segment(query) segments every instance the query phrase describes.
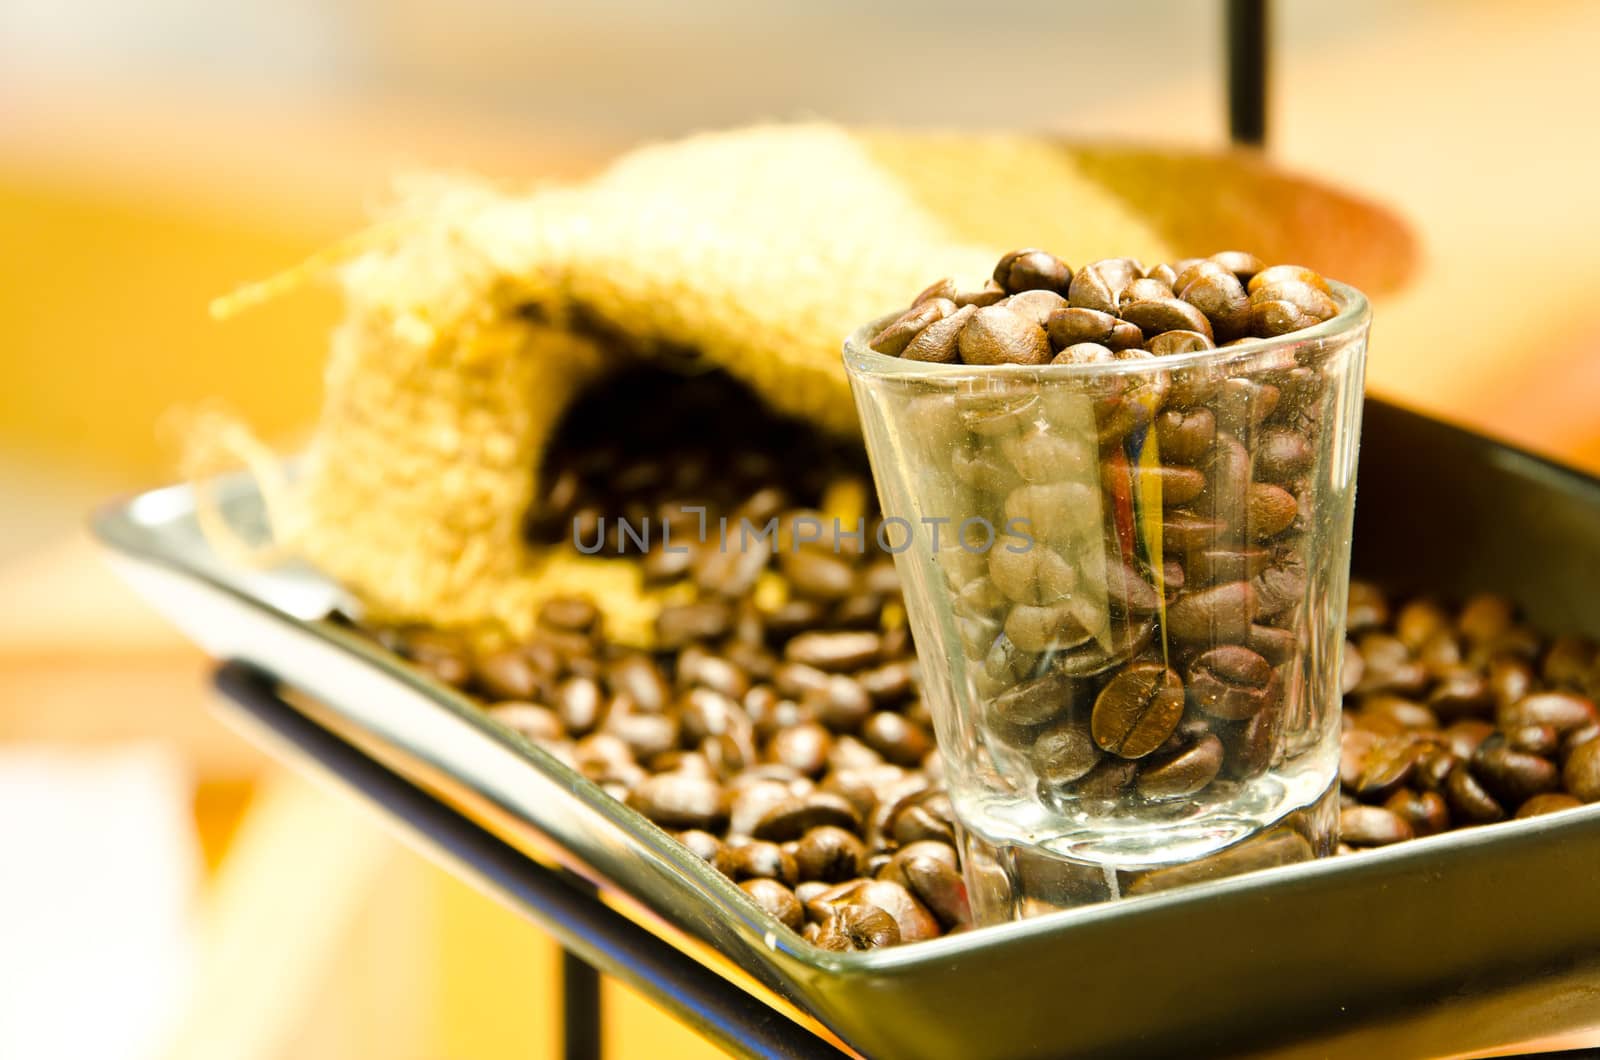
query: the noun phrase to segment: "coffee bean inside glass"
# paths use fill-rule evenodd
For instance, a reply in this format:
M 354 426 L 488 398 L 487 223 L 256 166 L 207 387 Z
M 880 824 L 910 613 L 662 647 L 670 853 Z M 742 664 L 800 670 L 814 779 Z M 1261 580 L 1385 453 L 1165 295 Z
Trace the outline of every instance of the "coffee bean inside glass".
M 991 922 L 1330 853 L 1336 840 L 1339 689 L 1368 310 L 1360 293 L 1302 270 L 1241 265 L 1220 254 L 1202 267 L 1092 265 L 1074 274 L 1048 255 L 1005 262 L 983 291 L 964 296 L 948 280 L 924 293 L 908 312 L 867 324 L 846 341 L 845 357 L 920 657 L 951 797 L 961 823 L 968 884 L 977 918 Z

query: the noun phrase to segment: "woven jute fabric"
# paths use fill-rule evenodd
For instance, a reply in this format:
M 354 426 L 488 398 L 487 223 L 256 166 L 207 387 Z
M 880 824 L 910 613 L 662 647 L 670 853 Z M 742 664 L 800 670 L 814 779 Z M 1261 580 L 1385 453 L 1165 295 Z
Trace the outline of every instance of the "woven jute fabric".
M 843 336 L 943 276 L 980 284 L 1000 252 L 1022 245 L 1044 246 L 1074 263 L 1119 254 L 1154 260 L 1248 243 L 1253 230 L 1293 239 L 1248 216 L 1221 231 L 1163 232 L 1205 206 L 1207 188 L 1170 173 L 1141 191 L 1139 175 L 1152 169 L 1034 137 L 855 132 L 824 125 L 786 125 L 706 135 L 632 151 L 589 182 L 512 195 L 471 179 L 434 178 L 412 186 L 369 249 L 339 270 L 348 308 L 332 339 L 324 408 L 305 464 L 277 528 L 284 545 L 346 585 L 376 620 L 527 634 L 541 597 L 576 589 L 597 597 L 620 636 L 646 641 L 655 602 L 642 589 L 636 564 L 529 548 L 522 535 L 541 456 L 563 411 L 600 378 L 649 360 L 718 368 L 746 383 L 773 408 L 845 437 L 858 429 L 839 353 Z M 1335 233 L 1319 263 L 1335 276 L 1378 268 L 1371 241 L 1389 231 L 1367 206 L 1325 195 L 1311 225 Z M 1258 172 L 1244 211 L 1270 214 L 1275 175 L 1248 158 L 1230 163 L 1230 180 Z

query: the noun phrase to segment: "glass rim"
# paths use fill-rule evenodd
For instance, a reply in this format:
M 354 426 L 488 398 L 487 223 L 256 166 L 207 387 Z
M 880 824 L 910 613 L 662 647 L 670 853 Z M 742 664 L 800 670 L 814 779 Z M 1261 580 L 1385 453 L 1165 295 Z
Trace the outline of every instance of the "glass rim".
M 843 359 L 850 374 L 880 378 L 956 379 L 977 376 L 1058 378 L 1063 379 L 1146 373 L 1193 367 L 1214 367 L 1255 360 L 1263 355 L 1356 335 L 1370 324 L 1371 308 L 1366 296 L 1354 288 L 1330 279 L 1327 285 L 1340 308 L 1338 314 L 1313 326 L 1276 337 L 1254 339 L 1249 342 L 1186 353 L 1165 355 L 1149 360 L 1135 359 L 1096 363 L 1025 365 L 1020 364 L 978 365 L 907 360 L 875 351 L 866 344 L 869 338 L 906 310 L 902 310 L 871 320 L 847 335 L 843 345 Z

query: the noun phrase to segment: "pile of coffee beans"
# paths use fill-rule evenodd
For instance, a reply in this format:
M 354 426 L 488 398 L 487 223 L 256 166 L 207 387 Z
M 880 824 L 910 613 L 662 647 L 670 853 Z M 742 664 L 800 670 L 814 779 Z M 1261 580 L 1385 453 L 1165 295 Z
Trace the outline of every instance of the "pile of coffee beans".
M 1374 847 L 1454 828 L 1552 812 L 1600 800 L 1600 724 L 1594 700 L 1600 696 L 1600 657 L 1592 640 L 1569 636 L 1548 639 L 1516 620 L 1515 608 L 1503 597 L 1481 594 L 1453 610 L 1428 597 L 1394 606 L 1372 586 L 1356 583 L 1351 588 L 1343 682 L 1346 696 L 1340 772 L 1342 791 L 1341 829 L 1343 849 Z
M 608 642 L 593 604 L 572 598 L 547 604 L 531 641 L 480 652 L 459 636 L 423 629 L 380 631 L 377 636 L 437 678 L 480 698 L 490 716 L 544 748 L 662 827 L 730 878 L 773 917 L 826 949 L 864 949 L 935 937 L 970 924 L 950 809 L 917 687 L 915 662 L 902 635 L 821 626 L 777 635 L 754 671 L 739 663 L 734 634 L 699 638 L 678 648 L 648 654 Z M 1395 604 L 1369 584 L 1351 584 L 1350 635 L 1345 651 L 1341 854 L 1467 826 L 1600 802 L 1600 652 L 1586 637 L 1548 638 L 1517 622 L 1505 599 L 1480 595 L 1452 612 L 1428 597 Z M 787 648 L 803 635 L 813 647 L 845 634 L 853 638 L 851 662 L 859 663 L 875 637 L 876 655 L 855 670 L 795 661 Z
M 1325 731 L 1303 689 L 1332 687 L 1333 662 L 1307 664 L 1300 649 L 1323 619 L 1316 608 L 1328 566 L 1320 557 L 1342 538 L 1330 512 L 1349 511 L 1347 486 L 1319 485 L 1318 466 L 1336 458 L 1322 428 L 1351 374 L 1348 342 L 1338 340 L 1265 348 L 1258 343 L 1331 319 L 1340 309 L 1325 279 L 1303 266 L 1271 265 L 1238 251 L 1148 268 L 1130 257 L 1099 260 L 1076 270 L 1042 250 L 1005 254 L 981 291 L 962 291 L 949 279 L 934 284 L 868 341 L 873 350 L 905 359 L 982 366 L 1106 365 L 1104 373 L 957 373 L 927 380 L 915 398 L 915 485 L 951 526 L 977 524 L 984 538 L 940 553 L 944 584 L 928 591 L 952 598 L 963 649 L 974 670 L 978 737 L 1005 797 L 1036 798 L 1059 811 L 1167 813 L 1159 804 L 1194 798 L 1229 799 L 1280 764 L 1316 748 Z M 1257 343 L 1258 359 L 1173 360 L 1218 345 Z
M 891 356 L 936 363 L 980 365 L 1082 364 L 1150 358 L 1289 334 L 1332 318 L 1339 310 L 1326 281 L 1314 271 L 1297 265 L 1268 265 L 1247 252 L 1231 251 L 1146 268 L 1134 258 L 1098 259 L 1076 271 L 1047 251 L 1027 249 L 1006 253 L 982 288 L 963 291 L 952 279 L 939 280 L 918 295 L 911 306 L 870 339 L 870 348 Z

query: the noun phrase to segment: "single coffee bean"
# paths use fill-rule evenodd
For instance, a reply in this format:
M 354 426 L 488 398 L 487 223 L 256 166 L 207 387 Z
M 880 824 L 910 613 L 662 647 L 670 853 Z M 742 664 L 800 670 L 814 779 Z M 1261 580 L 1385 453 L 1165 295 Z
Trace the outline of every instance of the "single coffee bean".
M 1272 538 L 1290 528 L 1298 513 L 1298 503 L 1294 495 L 1278 486 L 1264 483 L 1251 483 L 1246 494 L 1246 523 L 1252 535 L 1261 540 Z
M 912 300 L 912 307 L 937 298 L 942 298 L 955 302 L 958 289 L 956 282 L 951 278 L 946 277 L 936 281 L 925 288 Z
M 1046 290 L 1030 290 L 1010 297 L 1001 304 L 1012 312 L 1029 320 L 1044 328 L 1055 311 L 1068 308 L 1065 298 L 1055 292 Z
M 1108 364 L 1115 360 L 1115 352 L 1107 346 L 1091 342 L 1080 342 L 1064 348 L 1052 358 L 1051 365 Z
M 1248 323 L 1249 296 L 1236 276 L 1224 269 L 1207 270 L 1202 266 L 1195 266 L 1179 277 L 1176 295 L 1201 311 L 1211 323 L 1214 333 L 1230 336 L 1242 334 Z
M 791 930 L 799 932 L 804 924 L 804 912 L 800 903 L 791 890 L 776 880 L 767 878 L 751 878 L 738 885 L 760 908 Z
M 1003 437 L 1000 444 L 1002 454 L 1023 480 L 1030 483 L 1045 483 L 1063 481 L 1084 481 L 1096 472 L 1096 453 L 1084 439 L 1063 436 L 1049 431 L 1035 429 Z M 993 492 L 999 483 L 991 479 L 982 485 Z
M 1055 551 L 1040 542 L 1024 542 L 1020 538 L 1002 537 L 988 553 L 988 568 L 992 584 L 1009 600 L 1029 604 L 1055 604 L 1068 597 L 1077 584 L 1077 571 Z
M 1492 714 L 1494 707 L 1493 694 L 1486 678 L 1475 670 L 1465 667 L 1452 667 L 1440 674 L 1428 698 L 1428 704 L 1438 717 L 1447 721 L 1472 717 L 1486 717 Z
M 894 861 L 898 863 L 899 882 L 947 928 L 971 923 L 972 915 L 966 887 L 958 866 L 953 848 L 945 844 L 924 842 L 910 845 L 894 855 Z
M 725 846 L 714 863 L 721 872 L 736 882 L 757 878 L 773 879 L 791 888 L 800 878 L 795 857 L 774 843 L 758 840 L 735 845 Z
M 836 883 L 858 877 L 867 853 L 860 840 L 851 832 L 835 826 L 821 826 L 808 831 L 799 839 L 794 857 L 801 880 Z
M 1177 283 L 1177 273 L 1170 264 L 1163 263 L 1152 267 L 1146 271 L 1146 276 L 1160 281 L 1171 288 Z
M 1281 280 L 1274 283 L 1261 285 L 1249 295 L 1251 306 L 1258 306 L 1270 303 L 1285 303 L 1293 305 L 1303 314 L 1319 322 L 1337 315 L 1338 307 L 1330 295 L 1312 285 L 1295 280 Z
M 565 596 L 548 599 L 540 608 L 536 620 L 539 625 L 549 629 L 581 633 L 588 633 L 596 626 L 600 613 L 594 602 L 584 597 Z
M 1068 292 L 1073 275 L 1071 268 L 1053 255 L 1038 249 L 1024 249 L 1009 253 L 1001 258 L 995 269 L 993 278 L 1008 294 L 1037 289 L 1053 291 L 1064 296 Z
M 1600 737 L 1600 722 L 1595 722 L 1567 731 L 1561 738 L 1560 756 L 1564 762 L 1568 758 L 1581 746 Z
M 820 948 L 843 951 L 861 951 L 897 945 L 903 941 L 895 918 L 885 911 L 875 906 L 860 902 L 844 902 L 831 907 L 814 941 Z
M 1225 535 L 1228 528 L 1224 521 L 1204 515 L 1191 514 L 1181 511 L 1164 512 L 1162 518 L 1162 534 L 1163 546 L 1177 552 L 1191 553 L 1208 548 Z
M 1386 727 L 1395 732 L 1402 732 L 1406 730 L 1433 730 L 1439 728 L 1439 721 L 1436 715 L 1425 706 L 1412 700 L 1390 693 L 1381 692 L 1364 695 L 1360 702 L 1362 717 L 1369 721 L 1386 722 Z
M 1528 694 L 1497 711 L 1497 725 L 1507 731 L 1531 725 L 1548 725 L 1563 733 L 1595 721 L 1597 716 L 1594 704 L 1585 698 L 1561 692 Z
M 1216 433 L 1215 418 L 1209 409 L 1168 409 L 1160 413 L 1155 420 L 1155 432 L 1161 460 L 1188 465 L 1200 463 L 1210 452 Z
M 799 724 L 779 730 L 773 737 L 768 747 L 768 757 L 774 761 L 790 768 L 803 775 L 815 777 L 820 776 L 826 768 L 833 740 L 831 733 L 822 725 L 813 722 Z
M 1174 293 L 1170 287 L 1158 280 L 1146 277 L 1133 279 L 1123 290 L 1121 300 L 1123 304 L 1138 301 L 1173 297 Z
M 955 292 L 948 297 L 959 307 L 974 306 L 979 308 L 995 304 L 1007 296 L 1005 290 L 991 278 L 978 289 Z
M 1303 558 L 1292 552 L 1282 552 L 1275 561 L 1251 580 L 1255 613 L 1264 618 L 1280 615 L 1298 605 L 1305 596 L 1308 581 Z
M 990 709 L 996 717 L 1010 724 L 1028 726 L 1041 724 L 1058 716 L 1071 705 L 1073 694 L 1072 682 L 1067 678 L 1057 673 L 1048 673 L 1017 684 L 990 700 Z
M 959 339 L 959 350 L 962 358 L 967 364 L 982 365 L 1015 364 L 1045 364 L 1051 359 L 1053 352 L 1043 328 L 1032 320 L 1009 310 L 1006 306 L 997 305 L 977 310 L 962 329 Z
M 1121 322 L 1114 314 L 1094 309 L 1070 306 L 1053 310 L 1046 322 L 1047 333 L 1054 348 L 1058 350 L 1080 343 L 1095 343 L 1109 347 L 1117 327 Z
M 1141 768 L 1135 784 L 1136 792 L 1148 799 L 1168 799 L 1186 797 L 1204 789 L 1219 774 L 1224 758 L 1223 744 L 1214 734 L 1206 733 L 1189 746 L 1174 752 L 1152 757 Z
M 1147 337 L 1166 331 L 1181 330 L 1197 332 L 1209 338 L 1213 338 L 1213 330 L 1210 322 L 1201 311 L 1188 303 L 1174 297 L 1164 297 L 1130 302 L 1120 308 L 1123 319 L 1138 326 Z
M 1573 750 L 1567 760 L 1562 773 L 1563 784 L 1569 794 L 1586 803 L 1600 802 L 1600 739 L 1590 739 Z
M 856 585 L 854 567 L 840 556 L 824 553 L 806 547 L 779 552 L 779 567 L 797 595 L 820 601 L 836 601 L 848 597 L 854 590 Z
M 1284 264 L 1271 266 L 1257 272 L 1246 281 L 1248 291 L 1252 294 L 1263 287 L 1287 281 L 1297 281 L 1316 288 L 1326 294 L 1331 294 L 1327 282 L 1321 275 L 1310 269 L 1298 265 Z
M 1113 798 L 1121 795 L 1133 786 L 1139 769 L 1139 762 L 1113 756 L 1103 759 L 1072 787 L 1073 792 L 1082 797 L 1094 799 Z
M 1081 780 L 1099 761 L 1102 755 L 1087 728 L 1079 722 L 1068 720 L 1050 726 L 1039 734 L 1030 750 L 1030 760 L 1041 782 L 1053 785 L 1065 785 Z
M 708 832 L 692 829 L 677 833 L 676 838 L 695 855 L 708 862 L 714 862 L 717 856 L 721 852 L 723 845 L 718 837 Z
M 1283 428 L 1267 428 L 1257 440 L 1254 465 L 1256 474 L 1267 481 L 1280 484 L 1291 481 L 1309 468 L 1313 459 L 1313 453 L 1309 440 L 1301 433 Z
M 1262 656 L 1275 667 L 1288 663 L 1293 655 L 1299 640 L 1293 631 L 1270 626 L 1256 624 L 1252 626 L 1245 645 Z
M 656 622 L 657 643 L 665 650 L 680 649 L 695 641 L 710 641 L 724 636 L 732 624 L 732 611 L 725 602 L 712 600 L 703 600 L 692 603 L 665 605 L 659 613 Z
M 523 702 L 509 701 L 488 706 L 485 711 L 491 718 L 533 742 L 540 743 L 558 740 L 566 735 L 564 727 L 555 712 L 541 705 Z
M 1537 755 L 1516 751 L 1507 746 L 1503 736 L 1497 735 L 1483 741 L 1470 762 L 1474 775 L 1503 806 L 1518 806 L 1532 796 L 1550 791 L 1560 786 L 1560 777 L 1554 763 Z
M 1536 676 L 1531 666 L 1525 660 L 1504 656 L 1490 658 L 1488 665 L 1488 681 L 1497 706 L 1497 712 L 1512 710 L 1515 704 L 1534 691 Z M 1508 717 L 1506 721 L 1511 728 L 1524 723 Z
M 1393 793 L 1384 803 L 1384 807 L 1409 825 L 1415 835 L 1419 837 L 1442 833 L 1451 827 L 1447 803 L 1439 793 L 1431 791 L 1420 792 L 1409 789 L 1402 789 Z
M 1250 583 L 1234 580 L 1183 594 L 1166 608 L 1167 631 L 1178 640 L 1189 644 L 1232 644 L 1244 641 L 1249 635 L 1256 606 L 1255 591 Z
M 520 647 L 510 646 L 486 654 L 478 658 L 474 668 L 475 683 L 482 692 L 495 699 L 525 701 L 538 699 L 545 675 L 540 672 Z
M 1582 807 L 1583 801 L 1565 793 L 1544 793 L 1531 797 L 1519 807 L 1515 815 L 1519 819 L 1557 812 L 1562 810 Z
M 842 797 L 819 791 L 803 797 L 788 798 L 769 809 L 754 826 L 751 834 L 757 838 L 781 842 L 799 838 L 812 829 L 826 825 L 843 828 L 853 832 L 861 827 L 860 815 L 853 805 Z
M 911 307 L 884 328 L 869 341 L 868 346 L 877 352 L 892 356 L 899 356 L 919 333 L 928 326 L 954 313 L 957 309 L 952 301 L 942 298 L 934 298 Z
M 901 355 L 903 359 L 935 363 L 955 363 L 960 360 L 959 337 L 962 331 L 977 309 L 976 305 L 968 304 L 956 309 L 950 314 L 925 326 L 905 347 Z
M 1086 607 L 1075 600 L 1061 604 L 1042 606 L 1018 604 L 1011 609 L 1004 623 L 1004 632 L 1011 642 L 1024 651 L 1038 653 L 1067 649 L 1090 641 L 1101 622 L 1085 622 Z
M 1257 303 L 1253 301 L 1248 312 L 1248 326 L 1252 332 L 1263 337 L 1276 337 L 1314 326 L 1320 322 L 1319 318 L 1305 312 L 1293 302 L 1278 300 L 1269 300 Z
M 1104 259 L 1085 266 L 1075 274 L 1067 292 L 1070 305 L 1115 314 L 1118 308 L 1122 292 L 1139 274 L 1127 264 L 1128 259 Z
M 1562 741 L 1561 732 L 1550 726 L 1525 726 L 1505 734 L 1506 746 L 1515 751 L 1550 758 L 1558 755 Z
M 1453 817 L 1465 823 L 1490 823 L 1504 819 L 1505 811 L 1483 787 L 1473 775 L 1463 761 L 1455 765 L 1448 774 L 1444 792 Z
M 728 799 L 721 785 L 710 779 L 683 774 L 670 773 L 649 777 L 631 791 L 627 799 L 628 804 L 661 827 L 674 830 L 696 829 L 708 831 L 717 831 L 728 822 Z
M 1196 499 L 1206 487 L 1206 476 L 1195 468 L 1174 464 L 1135 468 L 1133 476 L 1137 496 L 1145 496 L 1145 491 L 1153 488 L 1163 507 L 1175 507 L 1185 505 Z
M 1342 810 L 1340 816 L 1340 836 L 1342 841 L 1356 847 L 1378 847 L 1413 838 L 1414 832 L 1410 825 L 1396 813 L 1384 808 L 1372 806 L 1356 806 Z
M 1186 687 L 1189 697 L 1199 708 L 1214 717 L 1232 721 L 1245 720 L 1261 710 L 1274 708 L 1282 692 L 1275 669 L 1263 656 L 1242 645 L 1225 645 L 1205 651 L 1188 667 Z
M 880 634 L 867 632 L 830 632 L 814 631 L 800 634 L 789 641 L 784 654 L 791 661 L 829 672 L 845 672 L 858 670 L 878 661 L 883 646 Z
M 1242 283 L 1248 283 L 1266 268 L 1265 263 L 1255 255 L 1245 251 L 1231 250 L 1216 253 L 1210 256 L 1210 260 L 1224 266 Z
M 860 737 L 865 743 L 894 763 L 908 767 L 916 766 L 932 748 L 932 743 L 926 731 L 900 714 L 890 711 L 876 711 L 861 724 Z
M 1126 759 L 1142 758 L 1160 747 L 1176 728 L 1184 708 L 1184 687 L 1179 675 L 1158 663 L 1134 663 L 1123 669 L 1097 696 L 1092 716 L 1091 729 L 1095 743 L 1104 750 Z
M 1250 580 L 1271 566 L 1275 554 L 1267 548 L 1255 546 L 1205 547 L 1189 552 L 1185 559 L 1186 576 L 1196 587 L 1222 582 Z
M 1587 689 L 1596 664 L 1597 651 L 1594 642 L 1585 637 L 1561 636 L 1554 640 L 1546 652 L 1542 664 L 1541 673 L 1545 681 L 1560 688 L 1581 693 Z
M 1345 787 L 1360 799 L 1371 802 L 1383 801 L 1412 780 L 1415 772 L 1420 750 L 1419 746 L 1403 736 L 1393 735 L 1377 740 L 1361 758 L 1359 772 L 1354 783 Z

